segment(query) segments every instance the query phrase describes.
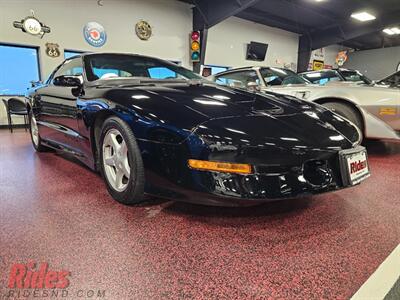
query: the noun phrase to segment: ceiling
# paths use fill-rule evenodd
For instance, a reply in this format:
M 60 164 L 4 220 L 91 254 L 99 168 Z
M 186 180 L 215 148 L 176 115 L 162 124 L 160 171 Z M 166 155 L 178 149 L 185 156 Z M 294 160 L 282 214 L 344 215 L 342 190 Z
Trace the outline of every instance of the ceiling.
M 400 25 L 400 0 L 323 0 L 319 2 L 312 0 L 182 0 L 194 5 L 203 21 L 206 29 L 233 15 L 243 19 L 297 33 L 308 38 L 311 48 L 315 49 L 334 44 L 339 44 L 359 50 L 396 46 L 400 46 L 400 35 L 390 36 L 382 32 L 385 27 Z M 362 22 L 352 19 L 349 15 L 359 11 L 366 11 L 376 16 L 376 21 Z

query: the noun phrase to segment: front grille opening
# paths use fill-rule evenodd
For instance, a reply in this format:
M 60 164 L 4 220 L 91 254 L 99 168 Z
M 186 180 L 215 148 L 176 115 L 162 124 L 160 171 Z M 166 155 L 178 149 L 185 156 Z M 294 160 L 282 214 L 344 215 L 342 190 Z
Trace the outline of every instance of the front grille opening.
M 304 163 L 303 172 L 303 177 L 304 177 L 306 181 L 315 186 L 320 187 L 324 187 L 328 185 L 332 182 L 332 172 L 328 165 L 328 162 L 324 160 L 311 160 Z

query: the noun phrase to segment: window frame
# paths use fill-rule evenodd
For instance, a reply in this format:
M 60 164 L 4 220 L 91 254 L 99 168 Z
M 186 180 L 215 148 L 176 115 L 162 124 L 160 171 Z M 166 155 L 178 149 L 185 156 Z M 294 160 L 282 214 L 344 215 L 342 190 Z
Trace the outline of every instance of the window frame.
M 42 81 L 42 74 L 41 63 L 40 46 L 33 45 L 29 44 L 25 44 L 11 43 L 0 42 L 0 46 L 12 47 L 21 48 L 26 48 L 35 49 L 36 51 L 36 59 L 38 74 L 38 81 Z M 0 93 L 0 96 L 7 96 L 5 97 L 14 96 L 18 96 L 23 97 L 24 95 L 25 94 L 19 95 L 21 94 L 4 94 Z

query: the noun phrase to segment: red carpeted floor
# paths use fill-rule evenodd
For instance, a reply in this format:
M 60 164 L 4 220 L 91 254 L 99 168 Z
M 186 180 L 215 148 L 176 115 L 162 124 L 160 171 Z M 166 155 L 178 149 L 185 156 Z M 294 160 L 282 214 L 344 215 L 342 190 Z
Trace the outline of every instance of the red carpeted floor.
M 372 177 L 360 186 L 334 193 L 302 199 L 270 203 L 253 208 L 221 208 L 197 206 L 183 203 L 162 201 L 155 199 L 141 206 L 129 207 L 116 203 L 108 194 L 101 178 L 80 164 L 53 153 L 36 154 L 25 131 L 18 130 L 13 134 L 0 129 L 0 299 L 14 291 L 7 288 L 10 269 L 14 263 L 47 262 L 51 270 L 70 270 L 68 296 L 76 300 L 79 291 L 86 293 L 105 291 L 105 299 L 344 299 L 352 296 L 400 241 L 400 144 L 368 143 Z

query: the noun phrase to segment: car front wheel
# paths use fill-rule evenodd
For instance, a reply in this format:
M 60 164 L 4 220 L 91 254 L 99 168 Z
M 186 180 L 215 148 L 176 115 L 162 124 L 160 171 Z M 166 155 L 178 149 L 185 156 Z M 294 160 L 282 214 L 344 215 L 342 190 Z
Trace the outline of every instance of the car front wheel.
M 123 121 L 116 117 L 110 117 L 103 124 L 100 138 L 99 149 L 102 175 L 106 183 L 109 192 L 113 198 L 121 203 L 129 205 L 138 203 L 143 200 L 144 192 L 144 169 L 140 151 L 133 133 L 130 127 Z

